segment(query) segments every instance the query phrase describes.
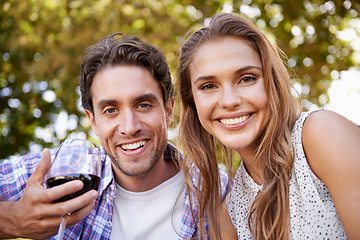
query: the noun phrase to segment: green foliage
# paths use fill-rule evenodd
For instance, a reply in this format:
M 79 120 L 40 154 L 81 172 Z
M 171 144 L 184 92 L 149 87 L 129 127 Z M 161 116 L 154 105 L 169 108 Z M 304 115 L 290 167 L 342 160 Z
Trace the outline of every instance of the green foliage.
M 348 0 L 344 1 L 336 0 L 326 2 L 320 1 L 247 0 L 239 1 L 217 0 L 213 1 L 199 0 L 115 0 L 74 0 L 70 1 L 60 0 L 49 1 L 45 0 L 5 0 L 0 3 L 0 146 L 0 159 L 4 159 L 14 154 L 23 154 L 30 150 L 39 150 L 43 147 L 53 147 L 68 136 L 80 133 L 91 138 L 92 133 L 79 102 L 78 79 L 82 52 L 87 47 L 95 43 L 102 37 L 113 32 L 122 32 L 126 34 L 133 34 L 159 47 L 165 54 L 175 79 L 177 54 L 184 37 L 189 30 L 198 26 L 215 13 L 228 10 L 245 15 L 271 36 L 276 36 L 279 45 L 289 58 L 289 64 L 296 73 L 300 84 L 302 97 L 318 105 L 323 104 L 327 101 L 319 101 L 319 96 L 325 96 L 332 79 L 330 75 L 333 70 L 340 71 L 359 64 L 350 41 L 339 39 L 338 33 L 351 26 L 359 36 L 359 27 L 354 24 L 360 11 L 359 4 Z M 176 117 L 173 126 L 179 121 Z

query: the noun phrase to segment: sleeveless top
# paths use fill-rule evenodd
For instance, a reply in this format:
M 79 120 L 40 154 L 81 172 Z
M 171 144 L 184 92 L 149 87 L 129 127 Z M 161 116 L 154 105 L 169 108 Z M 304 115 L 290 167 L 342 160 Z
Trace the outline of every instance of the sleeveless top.
M 291 133 L 291 137 L 295 152 L 295 158 L 290 181 L 289 200 L 290 205 L 291 239 L 347 239 L 347 237 L 336 210 L 334 203 L 326 186 L 312 171 L 309 166 L 303 149 L 301 136 L 303 124 L 305 120 L 312 112 L 307 112 L 301 114 L 295 124 Z M 227 206 L 230 217 L 240 239 L 252 239 L 248 225 L 248 216 L 250 207 L 254 200 L 256 195 L 263 187 L 259 185 L 249 176 L 242 162 L 236 174 L 233 187 L 226 199 Z

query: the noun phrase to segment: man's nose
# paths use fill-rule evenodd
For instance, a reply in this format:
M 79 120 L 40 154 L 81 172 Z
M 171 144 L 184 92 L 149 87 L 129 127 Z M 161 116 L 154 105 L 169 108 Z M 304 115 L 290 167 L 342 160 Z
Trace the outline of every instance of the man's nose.
M 123 135 L 127 135 L 131 136 L 136 134 L 141 128 L 141 123 L 135 111 L 133 110 L 126 110 L 121 113 L 121 115 L 120 122 L 118 126 L 118 131 Z

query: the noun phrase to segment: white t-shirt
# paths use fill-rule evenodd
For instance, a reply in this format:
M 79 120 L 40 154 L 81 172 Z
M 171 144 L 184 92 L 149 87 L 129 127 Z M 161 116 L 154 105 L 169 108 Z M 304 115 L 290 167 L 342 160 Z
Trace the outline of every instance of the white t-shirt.
M 174 176 L 153 189 L 143 192 L 131 192 L 122 188 L 116 183 L 117 191 L 116 196 L 114 199 L 114 211 L 112 225 L 111 240 L 117 240 L 121 239 L 132 240 L 164 240 L 179 239 L 178 235 L 184 211 L 185 191 L 182 191 L 185 183 L 183 174 L 181 171 Z M 173 209 L 176 203 L 175 210 Z M 180 191 L 181 195 L 179 196 Z

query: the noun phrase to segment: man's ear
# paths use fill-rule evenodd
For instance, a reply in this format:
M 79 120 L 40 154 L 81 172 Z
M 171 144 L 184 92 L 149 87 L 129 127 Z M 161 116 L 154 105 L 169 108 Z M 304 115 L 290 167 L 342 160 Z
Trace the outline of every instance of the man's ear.
M 90 122 L 92 129 L 97 136 L 98 136 L 98 133 L 96 125 L 94 113 L 89 110 L 86 110 L 85 108 L 85 112 Z
M 174 111 L 175 101 L 175 97 L 170 98 L 167 102 L 166 107 L 166 119 L 167 127 L 170 127 L 173 117 Z

